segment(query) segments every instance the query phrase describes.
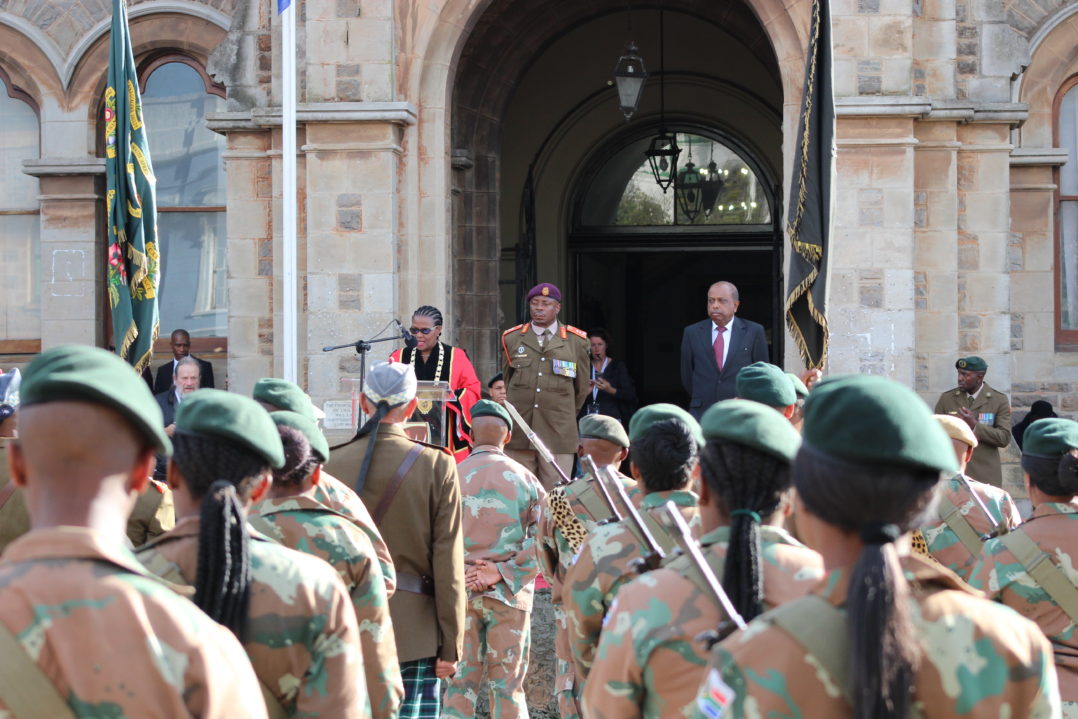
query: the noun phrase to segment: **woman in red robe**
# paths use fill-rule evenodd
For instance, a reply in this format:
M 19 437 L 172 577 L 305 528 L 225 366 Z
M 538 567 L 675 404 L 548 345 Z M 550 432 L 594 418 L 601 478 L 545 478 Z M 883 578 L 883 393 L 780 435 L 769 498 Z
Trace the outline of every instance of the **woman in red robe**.
M 481 385 L 473 366 L 463 349 L 451 346 L 440 341 L 443 325 L 443 315 L 436 307 L 424 305 L 416 309 L 411 318 L 410 333 L 418 340 L 415 349 L 405 348 L 394 351 L 389 360 L 412 365 L 418 381 L 440 381 L 447 382 L 454 396 L 448 406 L 447 448 L 458 463 L 468 456 L 471 440 L 470 432 L 471 408 L 481 397 Z M 427 421 L 437 421 L 437 418 L 425 417 Z M 422 414 L 422 407 L 418 407 L 417 414 Z

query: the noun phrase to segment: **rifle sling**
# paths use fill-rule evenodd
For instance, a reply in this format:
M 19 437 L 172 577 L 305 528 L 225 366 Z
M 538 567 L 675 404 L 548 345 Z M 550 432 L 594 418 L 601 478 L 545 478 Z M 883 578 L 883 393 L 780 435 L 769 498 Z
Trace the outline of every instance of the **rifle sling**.
M 0 698 L 15 719 L 32 719 L 36 717 L 48 717 L 52 719 L 75 719 L 76 716 L 55 685 L 30 656 L 14 634 L 0 621 L 0 657 L 4 657 L 4 669 L 0 673 Z
M 1024 531 L 1017 529 L 999 538 L 1014 555 L 1032 578 L 1067 615 L 1072 623 L 1078 625 L 1078 590 L 1061 568 L 1052 561 Z
M 976 558 L 980 556 L 983 546 L 979 536 L 957 506 L 948 498 L 941 493 L 939 497 L 939 516 L 955 534 L 970 554 Z

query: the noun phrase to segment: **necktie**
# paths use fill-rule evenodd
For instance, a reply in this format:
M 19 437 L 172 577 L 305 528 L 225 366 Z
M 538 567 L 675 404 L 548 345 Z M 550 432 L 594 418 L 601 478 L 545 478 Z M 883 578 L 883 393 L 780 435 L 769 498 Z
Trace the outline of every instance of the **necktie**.
M 550 337 L 550 330 L 548 329 L 542 332 L 539 337 L 539 343 L 541 348 L 544 348 Z
M 723 335 L 726 328 L 719 326 L 713 346 L 716 363 L 719 371 L 721 372 L 723 367 L 724 339 Z

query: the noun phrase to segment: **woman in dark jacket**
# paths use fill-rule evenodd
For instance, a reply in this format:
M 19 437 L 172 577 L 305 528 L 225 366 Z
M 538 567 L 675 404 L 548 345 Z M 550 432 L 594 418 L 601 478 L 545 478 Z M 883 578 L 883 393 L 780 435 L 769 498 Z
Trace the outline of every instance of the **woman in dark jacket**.
M 589 414 L 602 414 L 616 418 L 626 425 L 636 407 L 637 399 L 634 384 L 627 367 L 623 362 L 610 358 L 608 354 L 609 334 L 603 328 L 595 328 L 589 334 L 591 360 L 590 375 L 591 391 L 580 412 L 580 417 Z
M 1024 418 L 1012 427 L 1012 434 L 1020 450 L 1022 450 L 1025 430 L 1031 424 L 1039 419 L 1054 418 L 1058 416 L 1054 411 L 1052 405 L 1048 402 L 1044 400 L 1037 400 L 1032 403 L 1030 410 Z

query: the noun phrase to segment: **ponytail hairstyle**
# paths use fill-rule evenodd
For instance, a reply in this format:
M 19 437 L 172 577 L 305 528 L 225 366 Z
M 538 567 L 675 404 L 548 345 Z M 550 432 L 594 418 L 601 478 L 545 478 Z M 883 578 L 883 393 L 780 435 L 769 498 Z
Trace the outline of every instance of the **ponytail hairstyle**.
M 435 327 L 443 327 L 443 316 L 440 310 L 435 307 L 428 305 L 424 305 L 419 307 L 414 311 L 412 316 L 414 317 L 418 316 L 427 317 L 431 319 Z
M 906 719 L 912 703 L 912 692 L 919 655 L 909 614 L 910 587 L 903 574 L 893 542 L 911 528 L 924 525 L 934 507 L 934 489 L 941 475 L 938 470 L 845 461 L 820 452 L 804 444 L 793 466 L 793 482 L 806 509 L 821 520 L 847 532 L 857 532 L 865 545 L 850 575 L 846 608 L 850 647 L 850 695 L 854 698 L 854 719 Z
M 190 434 L 177 433 L 173 438 L 174 453 L 172 458 L 180 470 L 192 499 L 201 500 L 200 527 L 194 603 L 217 622 L 225 626 L 243 642 L 247 620 L 251 577 L 249 543 L 243 506 L 258 481 L 269 469 L 268 463 L 253 453 L 233 443 L 218 439 Z
M 724 564 L 722 583 L 734 606 L 747 622 L 764 612 L 760 528 L 761 520 L 777 511 L 791 482 L 789 462 L 776 456 L 745 445 L 722 439 L 710 439 L 701 453 L 701 468 L 704 479 L 715 494 L 730 523 L 730 538 Z
M 1078 494 L 1078 450 L 1073 449 L 1058 458 L 1040 457 L 1027 454 L 1023 454 L 1021 461 L 1022 468 L 1029 475 L 1031 484 L 1041 491 L 1050 496 L 1057 497 L 1072 497 Z
M 309 440 L 303 433 L 293 427 L 278 423 L 277 429 L 282 441 L 286 463 L 279 469 L 273 469 L 274 486 L 295 488 L 299 486 L 310 477 L 320 463 L 319 459 L 313 454 Z

